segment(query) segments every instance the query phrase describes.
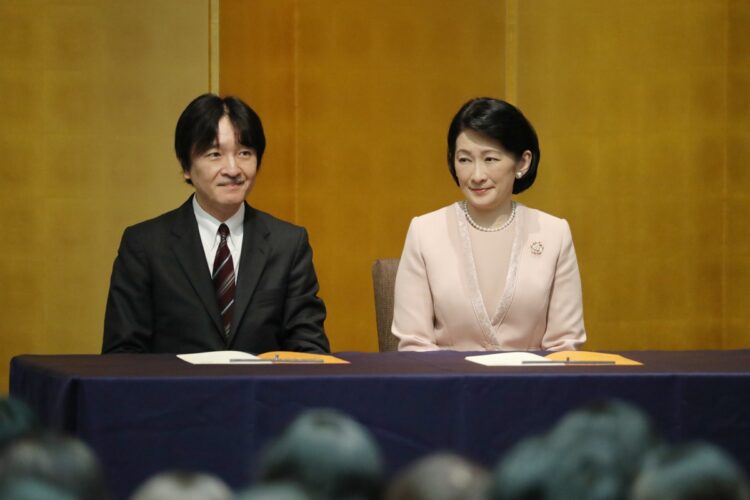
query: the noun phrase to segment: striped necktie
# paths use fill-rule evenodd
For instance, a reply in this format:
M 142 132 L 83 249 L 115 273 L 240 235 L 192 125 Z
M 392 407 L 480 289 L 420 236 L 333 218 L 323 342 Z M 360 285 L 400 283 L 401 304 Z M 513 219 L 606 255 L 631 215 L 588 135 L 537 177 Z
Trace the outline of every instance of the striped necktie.
M 227 241 L 229 230 L 225 223 L 219 226 L 220 243 L 216 254 L 213 268 L 212 279 L 216 291 L 219 309 L 225 334 L 228 337 L 230 333 L 233 315 L 233 308 L 236 289 L 234 267 L 230 250 Z

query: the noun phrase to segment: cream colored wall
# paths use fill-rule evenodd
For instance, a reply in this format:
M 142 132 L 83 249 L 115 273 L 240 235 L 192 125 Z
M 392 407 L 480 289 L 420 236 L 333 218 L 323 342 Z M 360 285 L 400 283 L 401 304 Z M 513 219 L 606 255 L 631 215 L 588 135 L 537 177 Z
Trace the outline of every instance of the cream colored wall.
M 520 200 L 570 220 L 583 276 L 586 320 L 592 349 L 669 349 L 737 347 L 750 345 L 750 240 L 743 224 L 748 212 L 748 66 L 748 1 L 635 0 L 624 2 L 532 0 L 434 2 L 302 0 L 221 1 L 221 91 L 240 94 L 256 107 L 269 130 L 268 162 L 250 202 L 309 228 L 324 298 L 329 307 L 328 330 L 335 350 L 376 350 L 370 267 L 374 258 L 399 256 L 409 217 L 434 209 L 458 197 L 444 166 L 446 128 L 455 110 L 469 97 L 488 94 L 514 100 L 535 123 L 541 139 L 542 155 L 539 182 Z
M 208 0 L 129 0 L 125 3 L 78 0 L 0 0 L 0 150 L 2 154 L 0 193 L 0 227 L 3 242 L 0 246 L 0 336 L 0 391 L 7 387 L 8 363 L 12 356 L 24 353 L 96 353 L 100 350 L 104 308 L 112 263 L 124 227 L 179 205 L 191 191 L 184 185 L 172 149 L 174 124 L 188 100 L 209 89 Z

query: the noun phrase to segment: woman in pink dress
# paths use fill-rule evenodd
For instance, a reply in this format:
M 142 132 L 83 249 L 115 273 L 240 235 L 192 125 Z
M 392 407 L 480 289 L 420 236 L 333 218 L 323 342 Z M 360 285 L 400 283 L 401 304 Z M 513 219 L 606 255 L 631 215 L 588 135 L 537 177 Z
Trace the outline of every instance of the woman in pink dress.
M 556 350 L 577 349 L 586 339 L 583 319 L 581 281 L 570 229 L 567 221 L 518 203 L 511 198 L 532 186 L 537 175 L 540 156 L 537 134 L 531 124 L 517 108 L 501 99 L 479 98 L 467 102 L 454 117 L 448 132 L 448 164 L 450 172 L 465 199 L 413 219 L 408 231 L 396 278 L 394 316 L 391 332 L 400 339 L 399 350 Z

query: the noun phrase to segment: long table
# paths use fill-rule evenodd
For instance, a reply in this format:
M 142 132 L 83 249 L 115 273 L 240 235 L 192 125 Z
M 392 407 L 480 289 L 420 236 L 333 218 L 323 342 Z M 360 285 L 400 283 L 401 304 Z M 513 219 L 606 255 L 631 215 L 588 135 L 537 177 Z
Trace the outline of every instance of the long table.
M 663 434 L 670 440 L 707 439 L 723 447 L 750 470 L 750 350 L 733 351 L 622 352 L 627 357 L 643 362 L 644 366 L 566 366 L 486 367 L 464 361 L 466 353 L 450 352 L 412 353 L 338 353 L 352 364 L 341 365 L 191 365 L 170 355 L 22 355 L 11 360 L 10 393 L 31 405 L 47 425 L 79 435 L 97 451 L 116 498 L 125 498 L 147 477 L 166 468 L 214 472 L 235 488 L 250 483 L 258 454 L 297 415 L 307 408 L 338 408 L 368 427 L 381 447 L 389 471 L 397 470 L 417 457 L 436 450 L 452 450 L 490 466 L 520 438 L 545 431 L 565 412 L 597 399 L 616 398 L 636 404 L 650 414 Z

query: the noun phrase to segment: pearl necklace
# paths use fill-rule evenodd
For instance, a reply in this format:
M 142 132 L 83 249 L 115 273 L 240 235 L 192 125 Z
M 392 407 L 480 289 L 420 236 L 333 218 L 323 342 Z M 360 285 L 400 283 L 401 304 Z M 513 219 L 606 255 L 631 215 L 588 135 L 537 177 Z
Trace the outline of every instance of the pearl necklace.
M 469 213 L 466 200 L 462 202 L 462 207 L 468 221 L 471 226 L 480 231 L 487 232 L 496 232 L 501 231 L 509 226 L 513 221 L 515 217 L 516 213 L 516 203 L 512 200 L 511 205 L 512 207 L 510 215 L 504 223 L 499 226 L 491 227 L 485 227 L 480 225 L 474 221 Z

